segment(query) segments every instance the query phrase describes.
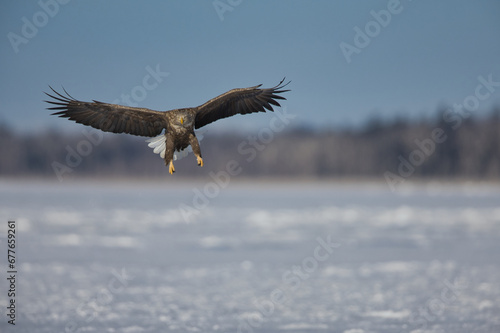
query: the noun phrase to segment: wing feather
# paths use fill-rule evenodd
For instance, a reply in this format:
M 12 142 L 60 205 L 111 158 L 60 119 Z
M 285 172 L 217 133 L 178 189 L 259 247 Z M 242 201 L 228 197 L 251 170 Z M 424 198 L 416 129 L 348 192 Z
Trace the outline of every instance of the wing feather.
M 275 87 L 262 89 L 260 85 L 247 88 L 233 89 L 210 100 L 197 108 L 195 123 L 195 129 L 199 128 L 217 120 L 239 114 L 245 114 L 259 112 L 274 111 L 271 105 L 280 107 L 278 100 L 283 100 L 287 99 L 277 94 L 286 92 L 291 90 L 282 90 L 289 82 L 283 85 L 284 79 Z
M 89 102 L 83 102 L 75 99 L 64 90 L 66 96 L 56 91 L 51 87 L 53 94 L 45 93 L 54 100 L 45 101 L 55 106 L 47 108 L 50 110 L 57 110 L 51 115 L 56 115 L 89 126 L 108 132 L 119 133 L 126 133 L 134 135 L 151 137 L 159 135 L 166 126 L 166 121 L 165 112 L 156 111 L 144 108 L 131 107 L 105 103 L 97 101 Z

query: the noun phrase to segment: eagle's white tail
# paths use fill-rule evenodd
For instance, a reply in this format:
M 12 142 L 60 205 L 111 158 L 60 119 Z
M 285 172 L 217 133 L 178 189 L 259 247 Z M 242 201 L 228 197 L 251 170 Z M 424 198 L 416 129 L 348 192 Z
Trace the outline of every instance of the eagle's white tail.
M 148 142 L 148 147 L 153 148 L 153 152 L 160 155 L 161 158 L 165 159 L 166 142 L 166 138 L 164 134 L 159 135 L 159 136 L 145 140 Z M 188 146 L 187 148 L 179 152 L 174 152 L 174 160 L 178 160 L 183 158 L 187 156 L 192 150 L 191 146 Z M 203 139 L 203 135 L 204 131 L 200 131 L 195 133 L 199 142 Z
M 160 154 L 160 155 L 163 159 L 165 156 L 165 151 L 166 147 L 165 140 L 165 136 L 166 135 L 162 134 L 158 136 L 153 138 L 147 139 L 146 142 L 150 142 L 148 144 L 149 147 L 153 148 L 153 152 L 156 154 Z

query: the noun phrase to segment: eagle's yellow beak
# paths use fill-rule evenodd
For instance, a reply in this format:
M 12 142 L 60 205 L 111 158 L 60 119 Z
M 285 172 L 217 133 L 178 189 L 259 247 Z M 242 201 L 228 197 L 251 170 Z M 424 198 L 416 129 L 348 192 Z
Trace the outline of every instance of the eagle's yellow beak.
M 183 125 L 184 121 L 184 119 L 182 116 L 180 119 L 181 124 Z

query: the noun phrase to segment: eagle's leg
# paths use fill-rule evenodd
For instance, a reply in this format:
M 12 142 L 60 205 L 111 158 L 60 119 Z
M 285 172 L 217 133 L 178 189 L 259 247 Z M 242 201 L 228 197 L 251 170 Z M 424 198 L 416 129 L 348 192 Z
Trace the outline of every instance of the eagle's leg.
M 172 174 L 175 172 L 174 163 L 173 165 L 173 160 L 171 160 L 169 164 L 169 173 Z
M 202 167 L 204 166 L 203 160 L 201 155 L 201 151 L 198 140 L 194 134 L 190 134 L 190 139 L 189 137 L 191 147 L 192 147 L 193 152 L 195 155 L 197 159 L 197 164 Z
M 175 170 L 173 162 L 173 158 L 175 149 L 173 144 L 173 140 L 168 138 L 166 138 L 166 142 L 165 153 L 164 158 L 165 164 L 169 169 L 169 173 L 172 174 L 176 171 Z

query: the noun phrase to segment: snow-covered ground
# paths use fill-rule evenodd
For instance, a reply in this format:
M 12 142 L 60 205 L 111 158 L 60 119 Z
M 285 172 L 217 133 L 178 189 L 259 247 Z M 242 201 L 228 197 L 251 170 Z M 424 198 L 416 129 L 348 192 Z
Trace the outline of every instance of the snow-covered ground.
M 1 332 L 342 332 L 346 333 L 393 332 L 500 332 L 500 186 L 493 184 L 407 184 L 394 193 L 384 183 L 236 183 L 220 186 L 216 183 L 176 182 L 172 184 L 166 180 L 158 183 L 67 182 L 60 183 L 0 181 L 0 277 Z M 7 324 L 7 243 L 5 237 L 8 219 L 16 221 L 16 327 Z

